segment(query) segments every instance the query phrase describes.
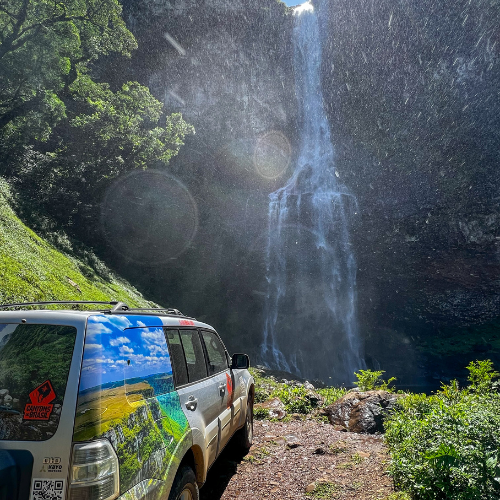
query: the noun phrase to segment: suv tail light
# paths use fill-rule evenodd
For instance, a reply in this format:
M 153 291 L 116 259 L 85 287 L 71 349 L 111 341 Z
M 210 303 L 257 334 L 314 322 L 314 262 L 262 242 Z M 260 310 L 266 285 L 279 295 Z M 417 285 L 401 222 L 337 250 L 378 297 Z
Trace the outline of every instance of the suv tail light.
M 117 457 L 115 452 L 108 440 L 103 439 L 85 443 L 73 443 L 71 475 L 70 480 L 70 500 L 112 500 L 118 497 L 119 493 L 119 466 Z

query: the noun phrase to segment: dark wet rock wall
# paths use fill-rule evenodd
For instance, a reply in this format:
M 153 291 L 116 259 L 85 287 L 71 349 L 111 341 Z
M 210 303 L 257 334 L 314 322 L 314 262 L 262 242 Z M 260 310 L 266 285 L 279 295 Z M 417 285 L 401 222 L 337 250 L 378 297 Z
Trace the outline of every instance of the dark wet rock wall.
M 464 376 L 463 365 L 471 359 L 490 357 L 499 362 L 500 344 L 496 326 L 500 309 L 499 279 L 500 261 L 500 243 L 498 147 L 500 143 L 499 92 L 500 75 L 498 33 L 500 6 L 495 2 L 397 2 L 347 1 L 330 2 L 328 37 L 323 62 L 323 83 L 329 97 L 327 107 L 334 136 L 337 140 L 338 167 L 346 182 L 359 198 L 360 212 L 355 237 L 359 265 L 358 280 L 362 326 L 367 342 L 368 363 L 374 366 L 392 367 L 409 382 L 446 380 L 448 376 Z
M 385 369 L 405 384 L 436 384 L 450 376 L 465 376 L 464 365 L 471 359 L 489 357 L 500 362 L 499 310 L 500 230 L 498 149 L 500 144 L 499 2 L 490 1 L 411 1 L 329 0 L 323 19 L 323 86 L 325 105 L 329 118 L 340 180 L 356 195 L 359 207 L 352 236 L 358 265 L 358 315 L 369 367 Z M 172 111 L 180 111 L 198 130 L 169 168 L 189 189 L 198 206 L 198 231 L 191 245 L 180 257 L 166 264 L 144 266 L 120 260 L 109 250 L 108 260 L 153 299 L 165 305 L 177 307 L 218 327 L 230 350 L 256 353 L 262 337 L 263 313 L 266 292 L 265 271 L 268 195 L 288 180 L 298 150 L 297 121 L 291 42 L 293 17 L 283 4 L 272 0 L 246 1 L 200 0 L 180 1 L 124 0 L 124 16 L 138 40 L 140 48 L 130 61 L 109 59 L 99 70 L 104 80 L 139 79 Z M 283 175 L 269 179 L 255 173 L 255 148 L 260 138 L 270 131 L 278 132 L 289 140 L 291 161 Z
M 174 307 L 216 326 L 231 350 L 246 350 L 251 355 L 258 351 L 262 332 L 262 314 L 265 297 L 265 251 L 267 235 L 268 194 L 278 188 L 289 176 L 293 167 L 288 157 L 280 177 L 260 175 L 256 170 L 255 157 L 257 147 L 270 133 L 289 146 L 288 156 L 295 154 L 297 109 L 295 101 L 292 44 L 293 18 L 289 9 L 276 0 L 240 1 L 201 0 L 160 2 L 124 0 L 123 5 L 126 22 L 138 40 L 139 48 L 130 61 L 109 57 L 105 65 L 95 68 L 103 80 L 115 82 L 115 87 L 124 80 L 137 80 L 150 87 L 154 95 L 164 103 L 169 112 L 180 112 L 196 129 L 196 135 L 189 138 L 185 146 L 167 169 L 189 189 L 198 209 L 198 225 L 195 239 L 181 256 L 166 263 L 139 263 L 119 257 L 113 249 L 107 248 L 107 258 L 148 296 L 162 304 Z

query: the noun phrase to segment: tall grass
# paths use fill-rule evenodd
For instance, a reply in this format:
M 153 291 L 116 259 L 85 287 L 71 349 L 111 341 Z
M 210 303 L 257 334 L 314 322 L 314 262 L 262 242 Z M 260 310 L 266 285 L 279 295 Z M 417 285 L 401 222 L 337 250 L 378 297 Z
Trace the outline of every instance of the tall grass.
M 22 223 L 11 207 L 11 196 L 7 182 L 0 177 L 0 303 L 25 302 L 51 300 L 95 300 L 99 301 L 120 300 L 132 306 L 146 306 L 151 305 L 131 285 L 113 275 L 109 270 L 105 274 L 109 278 L 103 278 L 102 269 L 96 269 L 76 258 L 70 251 L 63 253 L 57 250 Z M 95 258 L 93 260 L 103 268 L 103 264 Z

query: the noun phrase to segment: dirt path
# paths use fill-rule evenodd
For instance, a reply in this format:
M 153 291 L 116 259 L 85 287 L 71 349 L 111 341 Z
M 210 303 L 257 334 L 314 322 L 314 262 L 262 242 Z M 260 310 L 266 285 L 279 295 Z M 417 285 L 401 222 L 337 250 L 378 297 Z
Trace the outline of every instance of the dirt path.
M 207 482 L 201 491 L 201 500 L 309 500 L 315 498 L 325 498 L 367 500 L 383 499 L 394 491 L 391 480 L 385 473 L 388 456 L 382 437 L 335 431 L 331 425 L 310 420 L 285 423 L 275 423 L 256 421 L 254 427 L 254 445 L 246 457 L 237 454 L 231 446 L 225 450 L 211 469 Z M 309 496 L 306 491 L 313 490 Z

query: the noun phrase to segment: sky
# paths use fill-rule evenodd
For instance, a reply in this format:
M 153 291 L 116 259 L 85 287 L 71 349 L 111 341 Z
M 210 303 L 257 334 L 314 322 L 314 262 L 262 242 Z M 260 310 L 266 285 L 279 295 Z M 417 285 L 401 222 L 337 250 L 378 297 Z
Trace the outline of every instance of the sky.
M 283 2 L 288 6 L 294 6 L 298 5 L 302 3 L 304 3 L 305 0 L 280 0 Z

